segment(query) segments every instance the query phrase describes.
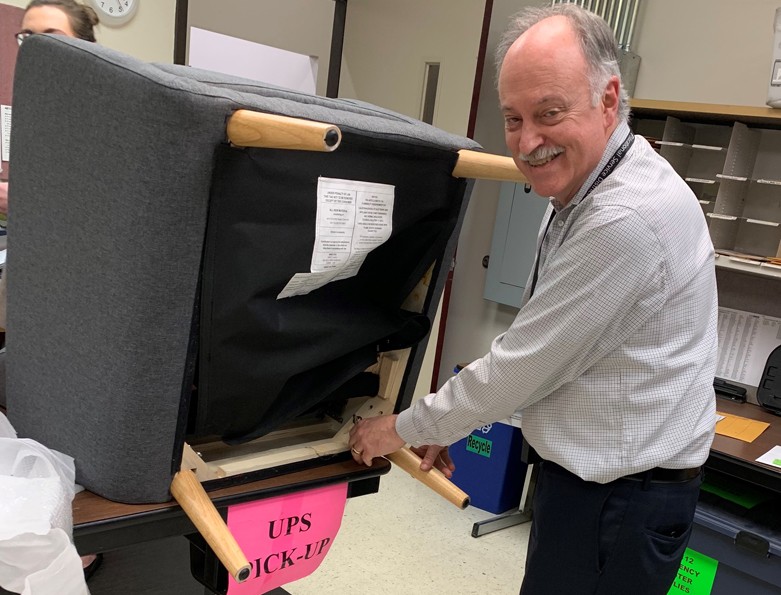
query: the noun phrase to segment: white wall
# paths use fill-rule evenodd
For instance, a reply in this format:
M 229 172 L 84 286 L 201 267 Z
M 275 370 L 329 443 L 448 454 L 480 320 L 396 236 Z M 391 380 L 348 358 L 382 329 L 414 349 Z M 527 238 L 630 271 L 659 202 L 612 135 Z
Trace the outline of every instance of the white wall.
M 103 45 L 131 55 L 144 61 L 172 63 L 174 52 L 174 33 L 176 0 L 148 0 L 140 3 L 135 17 L 125 26 L 116 28 L 101 24 L 96 31 L 97 41 Z M 27 6 L 30 0 L 2 0 L 3 3 L 22 8 Z
M 489 254 L 500 186 L 500 182 L 478 181 L 475 186 L 459 240 L 456 263 L 443 345 L 438 387 L 449 378 L 455 365 L 478 358 L 487 352 L 493 339 L 510 325 L 518 310 L 483 299 L 486 270 L 482 265 L 483 257 Z M 524 6 L 534 4 L 534 1 L 520 2 L 516 0 L 494 0 L 485 65 L 481 87 L 475 133 L 475 139 L 490 153 L 505 154 L 502 120 L 498 108 L 498 96 L 495 89 L 493 51 L 510 15 Z
M 639 18 L 640 26 L 633 49 L 642 59 L 635 94 L 637 98 L 743 105 L 764 106 L 770 77 L 773 40 L 773 28 L 775 9 L 781 6 L 780 0 L 642 0 L 643 4 Z
M 440 128 L 462 134 L 466 132 L 484 4 L 482 0 L 348 0 L 340 90 L 340 97 L 356 98 L 415 117 L 419 116 L 425 61 L 441 61 L 438 107 L 434 123 Z M 189 25 L 295 52 L 319 56 L 318 93 L 325 94 L 331 42 L 334 4 L 331 0 L 220 0 L 189 0 Z
M 189 25 L 227 35 L 306 55 L 318 57 L 317 93 L 323 96 L 326 92 L 333 22 L 334 2 L 327 0 L 236 0 L 189 0 Z
M 447 131 L 466 135 L 485 0 L 348 0 L 340 96 L 360 99 L 414 117 L 420 118 L 425 62 L 441 63 L 434 125 Z
M 637 98 L 764 106 L 770 73 L 773 39 L 773 20 L 776 7 L 781 6 L 779 0 L 643 0 L 632 50 L 642 57 L 635 93 Z M 489 253 L 500 184 L 495 182 L 477 182 L 460 238 L 438 384 L 442 384 L 450 375 L 454 364 L 480 357 L 489 349 L 492 339 L 508 327 L 516 313 L 515 309 L 484 300 L 482 296 L 486 272 L 481 265 L 482 257 Z M 494 0 L 488 51 L 491 58 L 486 60 L 475 137 L 488 151 L 505 154 L 502 125 L 494 83 L 492 55 L 498 38 L 511 15 L 524 6 L 540 4 L 534 0 Z

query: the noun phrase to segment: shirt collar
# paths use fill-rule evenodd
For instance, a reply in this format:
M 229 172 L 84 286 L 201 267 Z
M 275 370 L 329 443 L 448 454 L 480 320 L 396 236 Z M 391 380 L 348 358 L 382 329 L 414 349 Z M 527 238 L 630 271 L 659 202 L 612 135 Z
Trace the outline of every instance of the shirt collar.
M 577 192 L 569 202 L 562 210 L 561 205 L 554 198 L 550 199 L 551 204 L 556 212 L 573 207 L 580 203 L 587 191 L 614 154 L 621 146 L 630 131 L 627 121 L 622 121 L 615 128 L 609 139 L 600 161 L 590 174 Z

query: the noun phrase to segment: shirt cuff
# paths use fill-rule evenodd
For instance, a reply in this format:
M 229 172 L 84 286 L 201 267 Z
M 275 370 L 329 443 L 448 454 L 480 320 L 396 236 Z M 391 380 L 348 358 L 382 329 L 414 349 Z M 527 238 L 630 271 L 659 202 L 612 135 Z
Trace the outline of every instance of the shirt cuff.
M 425 440 L 417 430 L 414 422 L 413 405 L 407 409 L 400 412 L 397 416 L 395 424 L 395 428 L 400 437 L 412 446 L 419 446 L 426 444 Z

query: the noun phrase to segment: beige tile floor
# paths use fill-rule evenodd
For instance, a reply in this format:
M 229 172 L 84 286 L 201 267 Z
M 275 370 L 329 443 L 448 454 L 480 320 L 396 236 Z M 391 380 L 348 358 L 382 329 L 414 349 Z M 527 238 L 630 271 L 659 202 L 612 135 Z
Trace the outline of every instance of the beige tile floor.
M 529 529 L 529 523 L 508 528 L 476 538 L 470 537 L 473 523 L 495 515 L 472 507 L 462 512 L 399 469 L 395 468 L 381 478 L 379 493 L 359 497 L 348 500 L 340 531 L 323 563 L 312 575 L 283 587 L 292 595 L 371 595 L 376 594 L 439 595 L 517 595 L 522 579 Z

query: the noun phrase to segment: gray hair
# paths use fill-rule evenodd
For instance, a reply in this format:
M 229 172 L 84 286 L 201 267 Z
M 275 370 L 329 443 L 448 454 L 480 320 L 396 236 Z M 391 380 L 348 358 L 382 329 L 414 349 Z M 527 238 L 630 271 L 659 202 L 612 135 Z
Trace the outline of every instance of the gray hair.
M 618 60 L 618 45 L 613 32 L 601 17 L 574 4 L 557 4 L 552 6 L 542 7 L 527 7 L 511 17 L 509 25 L 498 43 L 495 54 L 497 82 L 502 64 L 509 49 L 518 38 L 530 28 L 545 19 L 555 16 L 563 16 L 568 19 L 579 41 L 589 69 L 588 77 L 592 96 L 592 105 L 597 106 L 609 80 L 613 75 L 618 77 L 620 87 L 617 117 L 619 121 L 627 121 L 629 114 L 629 102 L 628 95 L 622 84 Z

